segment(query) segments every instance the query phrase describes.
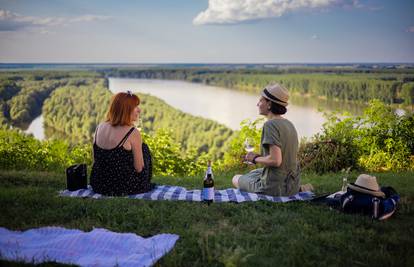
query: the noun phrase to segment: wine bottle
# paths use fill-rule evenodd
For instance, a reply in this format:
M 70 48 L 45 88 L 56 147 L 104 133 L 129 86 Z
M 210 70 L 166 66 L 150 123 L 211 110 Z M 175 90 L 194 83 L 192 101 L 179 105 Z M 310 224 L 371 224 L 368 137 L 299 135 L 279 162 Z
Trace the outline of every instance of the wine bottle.
M 202 198 L 203 201 L 209 204 L 214 201 L 214 182 L 212 170 L 211 165 L 211 161 L 208 161 L 207 171 L 206 172 L 203 183 Z

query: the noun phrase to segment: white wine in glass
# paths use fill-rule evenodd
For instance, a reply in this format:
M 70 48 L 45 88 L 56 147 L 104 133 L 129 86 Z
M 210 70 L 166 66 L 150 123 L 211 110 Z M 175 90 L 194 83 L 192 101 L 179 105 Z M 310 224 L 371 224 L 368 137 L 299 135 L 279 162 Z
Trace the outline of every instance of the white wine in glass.
M 249 152 L 253 152 L 254 151 L 253 140 L 250 138 L 246 138 L 244 142 L 244 148 L 249 154 Z M 252 162 L 246 161 L 243 163 L 248 164 L 253 164 Z
M 247 152 L 253 152 L 254 150 L 254 146 L 252 144 L 252 139 L 250 138 L 246 138 L 244 142 L 244 147 Z

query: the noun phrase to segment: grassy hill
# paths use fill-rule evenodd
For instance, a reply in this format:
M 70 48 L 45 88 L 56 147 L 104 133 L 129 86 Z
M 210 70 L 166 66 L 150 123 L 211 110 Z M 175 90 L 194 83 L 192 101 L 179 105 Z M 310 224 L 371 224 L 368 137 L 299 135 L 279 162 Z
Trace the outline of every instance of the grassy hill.
M 325 206 L 301 202 L 280 204 L 260 201 L 240 204 L 228 203 L 213 204 L 208 206 L 201 203 L 178 201 L 150 201 L 121 198 L 96 200 L 64 198 L 58 197 L 57 191 L 65 188 L 65 178 L 63 174 L 44 172 L 10 171 L 0 170 L 0 226 L 16 230 L 53 225 L 90 231 L 94 227 L 100 227 L 119 232 L 132 232 L 142 236 L 150 236 L 161 233 L 176 233 L 181 237 L 172 251 L 158 262 L 156 266 L 410 266 L 414 265 L 414 172 L 376 174 L 380 184 L 393 186 L 401 195 L 401 202 L 397 213 L 389 220 L 382 222 L 373 221 L 367 217 L 342 214 Z M 312 182 L 318 193 L 338 191 L 341 185 L 341 174 L 328 174 L 321 176 L 304 174 L 302 182 Z M 155 177 L 154 181 L 161 184 L 181 185 L 190 188 L 200 188 L 201 177 Z M 216 173 L 216 188 L 227 188 L 231 186 L 232 173 Z M 354 180 L 358 173 L 352 173 L 350 181 Z M 11 264 L 10 262 L 0 261 L 1 266 Z

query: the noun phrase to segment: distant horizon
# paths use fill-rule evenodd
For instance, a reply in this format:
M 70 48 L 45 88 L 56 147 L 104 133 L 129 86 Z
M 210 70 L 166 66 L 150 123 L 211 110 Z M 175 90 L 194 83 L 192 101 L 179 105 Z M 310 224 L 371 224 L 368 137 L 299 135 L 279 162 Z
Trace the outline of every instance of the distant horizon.
M 27 64 L 50 65 L 337 65 L 371 64 L 369 65 L 381 64 L 379 65 L 388 64 L 414 64 L 414 62 L 391 62 L 364 62 L 359 62 L 0 62 L 0 65 L 16 65 L 20 64 L 23 65 Z

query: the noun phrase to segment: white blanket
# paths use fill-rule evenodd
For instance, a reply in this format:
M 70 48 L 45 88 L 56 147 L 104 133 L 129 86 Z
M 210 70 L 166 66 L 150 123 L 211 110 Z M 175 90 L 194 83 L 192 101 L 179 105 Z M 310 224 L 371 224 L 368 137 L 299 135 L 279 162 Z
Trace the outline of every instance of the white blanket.
M 161 234 L 148 238 L 144 238 L 132 233 L 117 233 L 101 228 L 96 228 L 89 232 L 73 229 L 67 229 L 60 227 L 46 227 L 24 231 L 11 231 L 5 228 L 0 227 L 0 258 L 12 261 L 22 261 L 36 264 L 47 261 L 53 261 L 68 264 L 74 264 L 82 266 L 150 266 L 173 248 L 179 236 L 174 234 Z

